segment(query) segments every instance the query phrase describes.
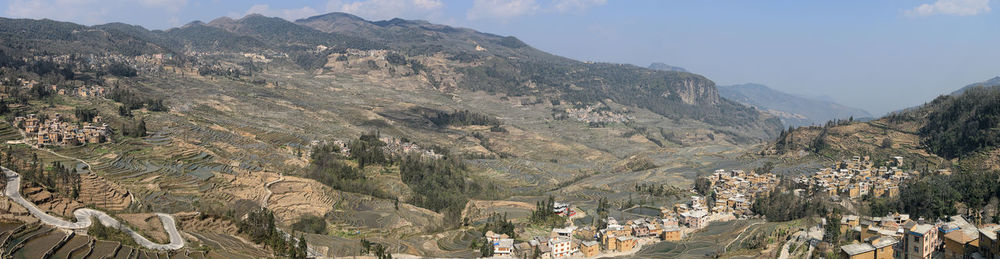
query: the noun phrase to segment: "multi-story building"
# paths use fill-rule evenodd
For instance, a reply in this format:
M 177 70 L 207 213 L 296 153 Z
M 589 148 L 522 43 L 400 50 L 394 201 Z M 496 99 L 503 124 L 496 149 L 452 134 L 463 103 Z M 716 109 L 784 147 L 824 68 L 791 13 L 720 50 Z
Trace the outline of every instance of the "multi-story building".
M 905 251 L 903 253 L 907 259 L 930 259 L 938 244 L 937 230 L 933 225 L 925 224 L 918 224 L 904 234 L 904 247 Z

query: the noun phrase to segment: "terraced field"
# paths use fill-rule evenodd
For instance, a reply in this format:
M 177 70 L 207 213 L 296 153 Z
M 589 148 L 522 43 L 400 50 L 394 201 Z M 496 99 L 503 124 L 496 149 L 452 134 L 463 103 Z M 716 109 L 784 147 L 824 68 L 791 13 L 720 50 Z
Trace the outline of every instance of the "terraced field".
M 736 221 L 718 222 L 713 222 L 707 227 L 678 242 L 662 242 L 649 246 L 644 247 L 632 257 L 635 258 L 700 258 L 713 257 L 716 255 L 721 255 L 725 253 L 725 246 L 737 236 L 742 229 L 755 222 L 741 220 Z
M 152 259 L 159 258 L 190 258 L 194 259 L 213 258 L 235 258 L 224 254 L 193 251 L 179 251 L 168 254 L 164 252 L 156 253 L 128 246 L 124 246 L 116 242 L 96 240 L 89 236 L 77 234 L 71 231 L 66 231 L 37 224 L 28 225 L 12 223 L 0 223 L 0 254 L 3 258 L 26 259 L 46 258 L 57 259 L 90 259 L 113 258 L 129 259 L 146 258 Z M 266 253 L 253 257 L 267 257 Z

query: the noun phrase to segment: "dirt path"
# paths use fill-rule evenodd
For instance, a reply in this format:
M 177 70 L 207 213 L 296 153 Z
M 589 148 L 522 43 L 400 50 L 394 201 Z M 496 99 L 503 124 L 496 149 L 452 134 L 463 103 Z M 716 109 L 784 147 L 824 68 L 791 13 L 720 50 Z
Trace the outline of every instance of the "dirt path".
M 263 198 L 262 202 L 262 206 L 266 208 L 268 206 L 268 202 L 273 193 L 270 189 L 270 186 L 284 180 L 283 173 L 279 173 L 279 179 L 266 183 L 265 184 L 264 186 L 267 193 Z
M 103 212 L 87 208 L 76 209 L 73 213 L 78 221 L 70 222 L 48 214 L 38 208 L 32 203 L 22 197 L 20 193 L 21 179 L 19 174 L 4 167 L 0 167 L 6 177 L 7 181 L 4 194 L 15 202 L 28 209 L 30 213 L 44 223 L 50 225 L 61 228 L 72 229 L 83 229 L 89 227 L 93 224 L 92 218 L 96 217 L 101 224 L 105 226 L 116 228 L 130 235 L 140 245 L 148 249 L 161 250 L 175 250 L 184 247 L 184 241 L 177 229 L 175 220 L 172 215 L 161 213 L 156 213 L 163 224 L 164 229 L 169 235 L 170 243 L 164 244 L 159 244 L 151 241 L 126 226 L 123 225 L 116 219 Z

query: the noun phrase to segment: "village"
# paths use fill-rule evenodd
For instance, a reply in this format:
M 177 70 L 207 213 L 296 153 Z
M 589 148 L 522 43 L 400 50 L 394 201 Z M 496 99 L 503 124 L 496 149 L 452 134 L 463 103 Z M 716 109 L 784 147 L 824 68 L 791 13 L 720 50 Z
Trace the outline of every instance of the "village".
M 644 217 L 628 220 L 617 219 L 611 216 L 601 219 L 603 228 L 597 229 L 591 226 L 572 226 L 551 229 L 550 235 L 543 237 L 537 236 L 527 241 L 516 243 L 514 237 L 487 231 L 485 237 L 493 247 L 493 256 L 523 258 L 531 258 L 537 253 L 541 258 L 576 257 L 590 257 L 627 255 L 635 252 L 643 246 L 663 241 L 678 241 L 714 222 L 728 221 L 752 216 L 750 209 L 751 201 L 759 194 L 768 192 L 778 184 L 778 178 L 772 173 L 759 174 L 755 172 L 748 173 L 742 170 L 718 170 L 705 178 L 710 180 L 715 197 L 691 196 L 690 202 L 661 207 L 659 217 Z M 576 213 L 570 204 L 556 202 L 554 208 L 555 214 L 570 217 Z
M 780 181 L 776 174 L 751 172 L 740 170 L 718 170 L 702 177 L 708 184 L 710 195 L 690 197 L 690 202 L 661 207 L 659 217 L 645 217 L 628 220 L 622 220 L 611 217 L 601 219 L 603 228 L 595 230 L 592 226 L 553 228 L 547 237 L 537 236 L 519 243 L 513 237 L 488 231 L 485 236 L 493 246 L 493 256 L 531 258 L 537 253 L 541 258 L 574 257 L 590 258 L 595 257 L 628 255 L 646 245 L 664 241 L 679 241 L 713 222 L 760 217 L 750 210 L 754 200 L 774 190 Z M 846 215 L 840 219 L 840 234 L 851 243 L 835 249 L 841 258 L 994 258 L 1000 250 L 1000 244 L 997 240 L 1000 225 L 990 224 L 978 227 L 960 216 L 953 216 L 946 220 L 930 221 L 922 219 L 912 219 L 906 214 L 895 213 L 882 217 Z M 863 196 L 892 197 L 899 195 L 899 186 L 904 180 L 918 176 L 919 172 L 905 172 L 897 167 L 903 162 L 901 157 L 894 157 L 884 166 L 876 168 L 872 159 L 858 156 L 829 168 L 823 169 L 811 176 L 797 178 L 795 182 L 830 195 L 834 199 L 859 199 Z M 556 214 L 569 216 L 575 213 L 571 205 L 557 202 L 555 208 Z M 809 244 L 813 247 L 820 242 L 819 237 L 810 237 Z M 794 193 L 800 196 L 806 190 L 796 189 Z M 830 224 L 824 220 L 820 227 Z
M 887 164 L 876 168 L 872 159 L 868 156 L 855 156 L 848 160 L 828 168 L 824 168 L 810 176 L 801 176 L 794 181 L 805 185 L 812 190 L 817 190 L 828 193 L 832 197 L 840 197 L 850 199 L 858 199 L 865 196 L 876 197 L 898 197 L 900 185 L 905 180 L 919 176 L 919 172 L 915 171 L 907 172 L 899 168 L 903 163 L 903 158 L 898 156 L 894 157 Z M 939 173 L 947 173 L 946 170 Z
M 37 114 L 29 114 L 25 117 L 17 116 L 12 123 L 17 127 L 25 132 L 28 137 L 25 141 L 33 139 L 30 137 L 34 135 L 35 145 L 39 147 L 51 145 L 61 145 L 68 146 L 85 144 L 90 143 L 102 143 L 108 140 L 109 128 L 107 124 L 102 122 L 101 116 L 96 116 L 90 121 L 85 121 L 78 124 L 65 121 L 61 114 L 56 113 L 50 118 L 39 117 Z
M 872 217 L 852 215 L 843 216 L 840 223 L 840 232 L 850 238 L 852 243 L 840 247 L 839 252 L 841 258 L 849 259 L 872 258 L 943 258 L 947 259 L 958 258 L 995 258 L 999 255 L 1000 247 L 997 238 L 1000 225 L 994 224 L 985 224 L 978 227 L 961 216 L 952 216 L 946 220 L 929 221 L 922 218 L 912 219 L 906 214 L 898 214 L 894 213 L 883 217 Z

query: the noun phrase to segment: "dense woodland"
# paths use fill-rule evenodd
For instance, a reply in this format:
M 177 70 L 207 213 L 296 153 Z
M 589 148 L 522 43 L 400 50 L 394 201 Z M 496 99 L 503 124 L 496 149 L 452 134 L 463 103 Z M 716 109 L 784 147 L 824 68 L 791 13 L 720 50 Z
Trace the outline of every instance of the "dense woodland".
M 497 126 L 501 125 L 501 121 L 494 117 L 486 114 L 465 110 L 461 110 L 450 113 L 442 111 L 438 111 L 433 115 L 428 117 L 429 120 L 439 127 L 452 126 L 467 126 L 471 125 L 488 126 Z
M 274 214 L 264 207 L 247 213 L 245 217 L 236 223 L 240 232 L 248 235 L 253 242 L 265 245 L 271 249 L 275 256 L 284 256 L 290 258 L 306 258 L 307 254 L 307 247 L 306 242 L 299 242 L 298 240 L 305 240 L 301 237 L 297 240 L 290 238 L 276 228 Z
M 306 176 L 339 190 L 365 194 L 386 199 L 398 199 L 378 188 L 377 184 L 364 175 L 364 167 L 376 165 L 387 167 L 398 166 L 401 180 L 417 194 L 406 202 L 438 212 L 444 213 L 451 223 L 460 223 L 460 210 L 463 209 L 469 197 L 475 194 L 482 194 L 483 187 L 470 180 L 464 163 L 446 153 L 440 158 L 425 157 L 418 153 L 412 153 L 399 157 L 387 155 L 382 148 L 386 144 L 379 140 L 377 134 L 366 134 L 349 143 L 350 155 L 346 157 L 340 153 L 339 147 L 329 144 L 315 147 L 311 159 L 312 163 L 307 171 Z M 347 164 L 346 159 L 357 162 L 358 168 Z
M 927 105 L 931 111 L 927 115 L 926 123 L 919 131 L 923 143 L 929 151 L 942 157 L 950 159 L 964 156 L 978 151 L 987 150 L 1000 146 L 1000 103 L 1000 88 L 986 88 L 979 87 L 970 89 L 958 96 L 943 96 L 936 99 Z

